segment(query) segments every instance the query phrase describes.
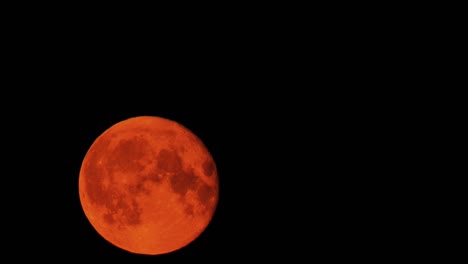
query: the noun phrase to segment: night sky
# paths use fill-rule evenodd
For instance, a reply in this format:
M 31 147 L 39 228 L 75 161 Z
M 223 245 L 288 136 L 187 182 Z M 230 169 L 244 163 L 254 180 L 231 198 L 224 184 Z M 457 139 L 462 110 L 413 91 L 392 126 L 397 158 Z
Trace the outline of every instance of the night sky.
M 208 261 L 247 260 L 253 256 L 261 258 L 304 255 L 310 258 L 340 258 L 360 245 L 362 225 L 371 226 L 379 216 L 367 217 L 377 205 L 366 195 L 364 178 L 352 177 L 349 171 L 366 173 L 353 161 L 360 160 L 351 149 L 359 147 L 350 132 L 344 134 L 342 130 L 354 128 L 335 109 L 315 98 L 316 104 L 304 104 L 299 99 L 273 94 L 275 99 L 263 95 L 256 97 L 247 93 L 237 94 L 233 91 L 207 93 L 193 92 L 185 95 L 181 90 L 167 95 L 155 88 L 152 96 L 131 90 L 102 97 L 77 93 L 75 100 L 72 93 L 54 94 L 62 100 L 48 100 L 30 109 L 27 115 L 20 115 L 16 118 L 6 117 L 5 137 L 15 144 L 6 144 L 4 151 L 15 158 L 5 166 L 11 166 L 12 177 L 6 177 L 7 187 L 19 198 L 12 202 L 12 196 L 5 191 L 6 219 L 9 226 L 16 228 L 21 236 L 20 241 L 14 234 L 10 246 L 20 259 L 25 251 L 39 259 L 90 259 L 124 260 L 133 263 L 172 263 L 180 261 Z M 211 223 L 200 237 L 186 247 L 174 252 L 159 256 L 147 256 L 130 253 L 113 246 L 98 234 L 88 221 L 81 207 L 78 192 L 78 176 L 83 158 L 96 137 L 117 122 L 139 115 L 159 116 L 177 121 L 191 130 L 205 143 L 217 165 L 220 187 L 219 202 Z
M 336 21 L 333 17 L 317 20 L 316 27 L 324 35 L 309 29 L 310 21 L 300 21 L 288 26 L 282 15 L 271 12 L 277 22 L 268 26 L 269 18 L 253 28 L 250 22 L 244 28 L 206 31 L 204 37 L 197 26 L 186 23 L 175 31 L 163 25 L 171 34 L 163 37 L 156 28 L 140 29 L 140 25 L 131 26 L 90 25 L 89 30 L 82 27 L 83 16 L 73 19 L 75 26 L 62 25 L 62 19 L 51 19 L 50 25 L 42 25 L 34 20 L 18 28 L 10 27 L 9 46 L 5 51 L 4 89 L 1 97 L 3 170 L 2 179 L 2 210 L 4 251 L 19 259 L 54 260 L 70 263 L 78 258 L 90 262 L 100 259 L 110 263 L 115 260 L 131 263 L 230 262 L 276 260 L 285 255 L 290 263 L 342 260 L 354 255 L 362 256 L 386 247 L 376 242 L 396 234 L 391 205 L 403 191 L 393 191 L 407 185 L 406 171 L 397 167 L 399 163 L 411 164 L 416 156 L 406 150 L 407 136 L 417 120 L 425 114 L 425 108 L 412 117 L 404 106 L 416 100 L 404 93 L 394 92 L 394 87 L 404 87 L 406 82 L 394 77 L 405 60 L 397 58 L 395 68 L 381 68 L 379 63 L 390 64 L 388 58 L 378 57 L 394 47 L 369 52 L 370 62 L 363 56 L 374 43 L 340 37 L 339 31 L 322 26 Z M 92 227 L 81 208 L 78 192 L 78 180 L 81 163 L 93 141 L 110 126 L 125 119 L 142 115 L 159 116 L 176 121 L 190 129 L 204 142 L 217 164 L 221 195 L 212 222 L 199 238 L 181 250 L 161 256 L 141 256 L 118 249 L 102 238 Z M 240 20 L 237 16 L 229 19 L 233 26 Z M 414 133 L 408 141 L 413 142 L 421 135 Z M 404 217 L 394 221 L 405 224 Z M 348 26 L 347 20 L 337 26 Z
M 149 96 L 131 92 L 112 97 L 96 98 L 79 96 L 76 101 L 71 101 L 72 95 L 57 95 L 67 99 L 49 102 L 49 108 L 38 107 L 28 115 L 12 121 L 18 124 L 10 131 L 15 138 L 22 137 L 19 161 L 27 162 L 16 165 L 22 172 L 12 181 L 21 187 L 16 189 L 19 195 L 30 198 L 24 201 L 24 207 L 11 206 L 16 217 L 12 222 L 16 227 L 19 223 L 26 239 L 18 246 L 40 258 L 60 259 L 89 258 L 97 257 L 104 259 L 127 260 L 132 262 L 162 260 L 166 261 L 191 260 L 196 261 L 209 260 L 244 259 L 248 255 L 270 253 L 286 241 L 279 238 L 291 228 L 280 219 L 292 217 L 287 195 L 291 190 L 286 187 L 292 176 L 283 170 L 286 160 L 283 156 L 295 154 L 280 152 L 287 142 L 279 131 L 284 131 L 285 126 L 294 125 L 272 111 L 246 96 L 229 102 L 229 92 L 223 97 L 215 93 L 210 97 L 198 98 L 185 94 L 158 97 L 155 91 L 153 100 L 148 100 Z M 211 223 L 197 239 L 186 247 L 174 252 L 159 256 L 147 256 L 130 253 L 113 246 L 98 234 L 85 217 L 80 204 L 78 192 L 78 180 L 81 163 L 88 149 L 96 138 L 110 126 L 125 119 L 140 115 L 160 116 L 179 122 L 194 132 L 207 146 L 217 165 L 220 188 L 219 202 Z

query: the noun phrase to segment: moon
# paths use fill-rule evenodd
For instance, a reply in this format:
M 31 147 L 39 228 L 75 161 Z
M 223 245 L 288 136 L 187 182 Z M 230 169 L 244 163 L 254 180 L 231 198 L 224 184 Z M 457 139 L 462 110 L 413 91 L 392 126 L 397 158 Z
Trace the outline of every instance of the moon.
M 212 219 L 218 202 L 219 188 L 217 169 L 213 158 L 204 143 L 190 130 L 175 121 L 155 116 L 137 116 L 116 123 L 97 137 L 88 150 L 83 160 L 79 174 L 79 196 L 83 211 L 93 227 L 105 240 L 122 249 L 136 254 L 157 255 L 172 252 L 184 247 L 196 239 L 206 228 Z

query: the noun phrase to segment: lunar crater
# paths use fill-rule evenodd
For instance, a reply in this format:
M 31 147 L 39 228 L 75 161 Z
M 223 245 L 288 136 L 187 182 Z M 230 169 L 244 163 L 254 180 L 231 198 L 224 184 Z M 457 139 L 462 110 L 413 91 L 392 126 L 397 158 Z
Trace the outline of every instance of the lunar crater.
M 215 170 L 215 166 L 213 162 L 209 159 L 204 161 L 202 167 L 205 175 L 209 177 L 212 176 Z

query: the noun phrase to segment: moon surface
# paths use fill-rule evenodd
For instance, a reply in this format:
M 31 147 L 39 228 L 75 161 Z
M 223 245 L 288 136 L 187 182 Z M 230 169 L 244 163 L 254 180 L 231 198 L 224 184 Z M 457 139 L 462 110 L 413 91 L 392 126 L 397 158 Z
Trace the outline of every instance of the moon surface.
M 216 164 L 208 150 L 201 140 L 188 129 L 175 121 L 155 116 L 140 116 L 127 119 L 115 124 L 102 133 L 93 143 L 84 157 L 79 176 L 79 196 L 84 213 L 95 230 L 105 239 L 119 248 L 133 253 L 151 255 L 165 254 L 180 249 L 195 240 L 206 228 L 214 215 L 219 195 L 219 188 Z

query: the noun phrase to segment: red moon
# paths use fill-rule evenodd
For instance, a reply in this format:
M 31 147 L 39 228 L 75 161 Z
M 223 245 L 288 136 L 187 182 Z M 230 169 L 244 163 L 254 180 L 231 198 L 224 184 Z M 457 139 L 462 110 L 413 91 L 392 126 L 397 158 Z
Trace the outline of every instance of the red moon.
M 214 214 L 218 202 L 219 190 L 217 169 L 211 154 L 201 140 L 188 129 L 175 121 L 155 116 L 140 116 L 127 119 L 115 124 L 102 133 L 92 144 L 84 157 L 79 175 L 79 196 L 84 213 L 95 230 L 105 239 L 119 248 L 136 254 L 155 255 L 173 252 L 191 243 L 206 229 Z

